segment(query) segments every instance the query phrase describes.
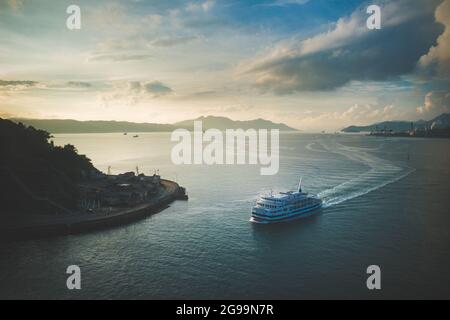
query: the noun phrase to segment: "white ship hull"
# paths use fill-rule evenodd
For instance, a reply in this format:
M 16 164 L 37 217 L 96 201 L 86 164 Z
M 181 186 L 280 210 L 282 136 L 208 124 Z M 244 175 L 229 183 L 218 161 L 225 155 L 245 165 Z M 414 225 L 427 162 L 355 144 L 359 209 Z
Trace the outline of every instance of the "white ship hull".
M 250 222 L 261 224 L 277 223 L 286 222 L 298 219 L 309 217 L 317 213 L 322 206 L 322 203 L 306 208 L 299 210 L 299 211 L 281 215 L 268 216 L 266 215 L 261 215 L 253 213 L 250 219 Z
M 272 194 L 268 195 L 260 196 L 255 205 L 252 209 L 251 222 L 263 224 L 284 222 L 310 216 L 319 211 L 323 203 L 321 199 L 317 196 L 302 192 L 300 181 L 298 191 L 283 192 L 273 195 Z

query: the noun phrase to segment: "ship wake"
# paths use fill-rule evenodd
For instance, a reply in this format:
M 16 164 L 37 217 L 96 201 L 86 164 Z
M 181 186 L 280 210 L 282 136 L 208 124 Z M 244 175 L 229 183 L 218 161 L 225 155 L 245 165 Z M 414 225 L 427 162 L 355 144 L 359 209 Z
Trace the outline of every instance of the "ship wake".
M 372 192 L 397 181 L 405 177 L 416 169 L 403 165 L 395 164 L 390 161 L 377 157 L 369 153 L 368 149 L 346 146 L 336 142 L 316 142 L 321 146 L 318 150 L 309 144 L 308 149 L 320 152 L 328 152 L 341 155 L 349 159 L 363 164 L 368 167 L 367 171 L 357 176 L 334 187 L 319 193 L 319 196 L 323 199 L 325 208 L 336 205 Z

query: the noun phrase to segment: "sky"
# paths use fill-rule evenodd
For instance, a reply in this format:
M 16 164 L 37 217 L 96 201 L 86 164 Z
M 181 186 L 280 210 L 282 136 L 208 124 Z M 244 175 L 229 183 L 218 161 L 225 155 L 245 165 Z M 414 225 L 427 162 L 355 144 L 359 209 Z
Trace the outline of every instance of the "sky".
M 363 125 L 386 120 L 407 120 L 430 119 L 444 112 L 450 112 L 450 0 L 393 0 L 389 1 L 333 0 L 131 0 L 125 1 L 103 0 L 96 1 L 74 0 L 0 0 L 0 117 L 93 120 L 114 120 L 140 122 L 170 123 L 208 115 L 224 116 L 237 120 L 261 118 L 284 123 L 306 132 L 335 131 L 352 124 Z M 81 8 L 81 30 L 71 30 L 66 27 L 67 8 L 74 4 Z M 381 29 L 370 30 L 365 23 L 370 16 L 365 9 L 374 3 L 381 8 Z

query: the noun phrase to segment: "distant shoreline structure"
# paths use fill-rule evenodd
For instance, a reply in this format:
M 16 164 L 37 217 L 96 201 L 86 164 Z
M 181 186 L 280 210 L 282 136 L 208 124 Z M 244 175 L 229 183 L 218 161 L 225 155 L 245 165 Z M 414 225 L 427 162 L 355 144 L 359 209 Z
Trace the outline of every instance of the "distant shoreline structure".
M 357 132 L 341 132 L 340 134 L 344 135 L 355 136 L 380 137 L 391 138 L 420 138 L 427 139 L 436 138 L 445 139 L 450 138 L 450 128 L 445 129 L 432 131 L 421 131 L 412 133 L 408 132 L 383 131 L 369 132 L 365 131 Z
M 417 131 L 405 132 L 385 131 L 381 131 L 366 133 L 365 136 L 386 137 L 393 137 L 416 138 L 450 138 L 450 128 L 445 128 L 447 129 L 429 130 Z
M 364 126 L 352 126 L 342 129 L 342 133 L 365 134 L 371 136 L 393 137 L 430 138 L 450 138 L 450 113 L 445 113 L 428 121 L 423 120 L 415 121 L 387 121 Z

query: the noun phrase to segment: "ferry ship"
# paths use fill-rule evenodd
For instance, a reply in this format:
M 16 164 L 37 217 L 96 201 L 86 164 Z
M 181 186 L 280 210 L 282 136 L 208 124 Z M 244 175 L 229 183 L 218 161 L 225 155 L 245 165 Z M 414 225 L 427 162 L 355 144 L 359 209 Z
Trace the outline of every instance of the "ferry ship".
M 273 194 L 260 196 L 252 210 L 251 222 L 263 224 L 289 221 L 295 219 L 312 215 L 316 211 L 322 207 L 322 200 L 317 195 L 313 195 L 303 192 L 302 190 L 301 179 L 297 191 L 282 192 L 274 195 Z

